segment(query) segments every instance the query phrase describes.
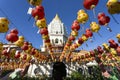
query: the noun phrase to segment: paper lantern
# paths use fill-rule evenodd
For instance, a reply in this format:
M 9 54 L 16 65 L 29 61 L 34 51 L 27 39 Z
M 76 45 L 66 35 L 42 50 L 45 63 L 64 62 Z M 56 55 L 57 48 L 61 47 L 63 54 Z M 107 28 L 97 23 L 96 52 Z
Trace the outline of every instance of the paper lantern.
M 0 33 L 4 33 L 8 31 L 9 29 L 9 23 L 8 19 L 4 17 L 0 17 Z
M 33 6 L 39 6 L 42 2 L 42 0 L 28 0 L 29 4 Z
M 83 24 L 87 22 L 88 18 L 89 18 L 87 13 L 82 9 L 78 11 L 77 16 L 77 20 L 78 22 Z

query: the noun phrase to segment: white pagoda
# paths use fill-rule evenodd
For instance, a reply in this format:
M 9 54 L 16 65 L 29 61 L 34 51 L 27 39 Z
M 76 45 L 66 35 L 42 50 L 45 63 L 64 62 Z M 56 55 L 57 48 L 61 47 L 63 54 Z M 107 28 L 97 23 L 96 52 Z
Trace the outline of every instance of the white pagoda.
M 61 19 L 59 18 L 58 14 L 56 14 L 56 16 L 53 18 L 53 20 L 48 24 L 48 32 L 49 32 L 49 36 L 53 49 L 54 52 L 62 52 L 63 49 L 66 42 L 68 38 L 68 35 L 65 27 L 65 28 L 64 23 L 62 23 Z M 44 46 L 44 43 L 43 43 L 43 46 Z M 43 41 L 44 42 L 44 41 Z

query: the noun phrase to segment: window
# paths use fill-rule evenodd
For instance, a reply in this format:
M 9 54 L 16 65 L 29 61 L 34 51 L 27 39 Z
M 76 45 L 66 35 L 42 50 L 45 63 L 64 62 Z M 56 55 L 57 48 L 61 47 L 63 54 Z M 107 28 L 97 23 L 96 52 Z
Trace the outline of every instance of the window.
M 58 43 L 58 38 L 56 38 L 55 41 L 55 43 Z
M 58 31 L 56 31 L 56 34 L 58 34 Z

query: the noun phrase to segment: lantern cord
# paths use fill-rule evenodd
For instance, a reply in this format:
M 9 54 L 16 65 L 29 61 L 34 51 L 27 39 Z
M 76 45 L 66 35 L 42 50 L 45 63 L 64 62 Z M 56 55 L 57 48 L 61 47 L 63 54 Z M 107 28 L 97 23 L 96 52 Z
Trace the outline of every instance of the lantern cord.
M 96 18 L 96 13 L 94 8 L 92 9 L 93 11 L 94 18 Z
M 111 33 L 112 32 L 111 28 L 107 25 L 107 31 L 108 29 Z
M 115 17 L 113 15 L 111 15 L 114 21 L 118 24 L 120 23 L 115 19 Z
M 87 20 L 91 23 L 92 22 L 89 16 L 89 13 L 88 15 L 89 19 Z M 85 12 L 88 13 L 88 12 L 84 7 Z
M 33 16 L 29 16 L 28 21 L 30 21 L 32 17 Z
M 100 37 L 102 37 L 102 35 L 98 32 L 97 32 Z

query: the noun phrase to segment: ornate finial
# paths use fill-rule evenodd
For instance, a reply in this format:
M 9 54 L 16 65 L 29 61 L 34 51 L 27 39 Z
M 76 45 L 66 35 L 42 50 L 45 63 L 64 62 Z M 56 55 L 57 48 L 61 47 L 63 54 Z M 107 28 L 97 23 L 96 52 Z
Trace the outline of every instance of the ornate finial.
M 54 20 L 58 20 L 61 21 L 57 13 L 54 19 Z

